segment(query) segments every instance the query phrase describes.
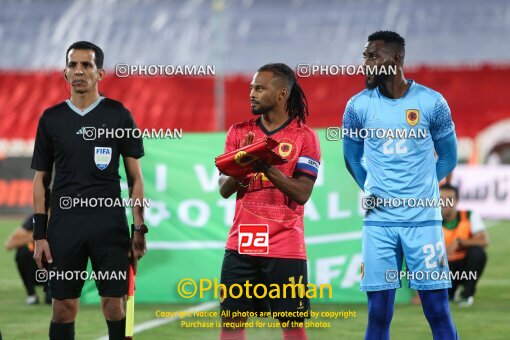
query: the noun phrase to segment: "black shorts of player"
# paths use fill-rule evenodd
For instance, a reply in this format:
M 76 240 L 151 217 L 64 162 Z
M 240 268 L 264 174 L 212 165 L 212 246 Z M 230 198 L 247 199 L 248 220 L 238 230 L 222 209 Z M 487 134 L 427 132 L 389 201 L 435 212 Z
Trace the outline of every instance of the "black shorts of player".
M 49 271 L 55 271 L 54 275 L 49 274 L 49 284 L 52 296 L 56 299 L 72 299 L 80 297 L 86 275 L 64 276 L 70 271 L 86 271 L 88 259 L 90 258 L 93 271 L 98 279 L 95 283 L 100 296 L 109 297 L 121 297 L 127 294 L 128 285 L 127 280 L 129 264 L 128 253 L 130 242 L 128 225 L 124 209 L 113 210 L 74 214 L 51 214 L 49 222 L 47 235 L 53 262 L 49 267 Z M 56 274 L 61 273 L 60 277 Z
M 298 312 L 302 315 L 310 315 L 310 303 L 303 290 L 295 287 L 293 296 L 292 289 L 288 285 L 284 296 L 284 285 L 298 284 L 302 282 L 305 292 L 308 283 L 307 274 L 307 261 L 299 259 L 275 258 L 245 255 L 231 250 L 226 250 L 224 257 L 221 274 L 221 283 L 225 285 L 227 292 L 219 292 L 221 311 L 230 311 L 231 316 L 236 312 L 253 312 L 257 315 L 269 312 L 272 317 L 275 312 L 279 315 L 285 312 Z M 262 287 L 257 288 L 256 295 L 252 288 L 259 284 L 265 285 L 267 292 L 264 298 L 258 298 L 254 295 L 261 297 L 265 295 Z M 235 284 L 242 286 L 243 295 L 237 298 L 240 291 L 238 286 L 230 287 Z M 247 292 L 244 285 L 248 280 L 251 291 Z M 302 320 L 303 318 L 284 317 L 288 320 Z M 278 292 L 276 287 L 271 284 L 278 284 Z M 233 293 L 230 297 L 229 289 Z

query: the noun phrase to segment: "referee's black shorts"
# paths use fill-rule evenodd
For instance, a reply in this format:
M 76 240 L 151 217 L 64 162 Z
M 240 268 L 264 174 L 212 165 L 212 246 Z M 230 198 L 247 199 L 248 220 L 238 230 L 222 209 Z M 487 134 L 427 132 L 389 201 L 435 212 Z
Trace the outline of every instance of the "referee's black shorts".
M 127 294 L 128 284 L 127 280 L 129 267 L 128 252 L 130 245 L 129 229 L 124 209 L 109 210 L 111 209 L 85 213 L 73 214 L 57 213 L 51 214 L 48 227 L 47 235 L 53 262 L 48 269 L 61 273 L 71 271 L 86 272 L 88 259 L 90 258 L 93 270 L 97 276 L 103 275 L 101 279 L 95 282 L 100 296 L 109 297 L 121 297 Z M 84 282 L 82 275 L 73 276 L 70 280 L 58 275 L 50 275 L 49 284 L 53 299 L 72 299 L 80 297 Z
M 287 288 L 284 296 L 284 285 L 297 284 L 301 282 L 306 292 L 308 282 L 307 275 L 307 260 L 282 258 L 275 258 L 245 255 L 232 250 L 226 249 L 224 257 L 221 274 L 221 283 L 225 285 L 228 292 L 233 284 L 243 285 L 243 295 L 237 298 L 239 293 L 238 286 L 232 287 L 233 297 L 226 293 L 224 299 L 219 291 L 221 311 L 229 310 L 231 315 L 235 312 L 254 312 L 257 316 L 262 312 L 281 315 L 285 313 L 299 313 L 299 315 L 310 315 L 310 304 L 306 294 L 301 294 L 298 288 L 293 296 L 291 289 Z M 256 298 L 264 295 L 262 287 L 257 288 L 257 294 L 250 290 L 249 297 L 244 287 L 247 280 L 252 289 L 260 283 L 267 288 L 267 293 L 264 298 Z M 274 284 L 278 285 L 280 294 L 276 297 L 276 292 Z M 283 319 L 295 319 L 300 320 L 304 318 L 287 317 Z M 272 298 L 269 292 L 273 291 Z

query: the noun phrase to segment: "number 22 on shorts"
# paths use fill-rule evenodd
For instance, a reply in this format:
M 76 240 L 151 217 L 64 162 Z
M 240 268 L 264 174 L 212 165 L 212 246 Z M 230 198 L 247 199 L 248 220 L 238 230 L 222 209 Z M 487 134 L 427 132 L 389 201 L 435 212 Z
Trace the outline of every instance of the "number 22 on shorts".
M 438 263 L 439 261 L 439 266 L 442 267 L 445 265 L 444 252 L 444 247 L 442 242 L 438 241 L 435 246 L 435 248 L 433 244 L 425 244 L 423 247 L 423 253 L 427 255 L 425 259 L 425 265 L 427 269 L 431 269 L 436 268 L 438 267 Z M 437 255 L 437 259 L 438 261 L 437 261 L 433 258 L 436 257 L 436 249 L 438 253 Z

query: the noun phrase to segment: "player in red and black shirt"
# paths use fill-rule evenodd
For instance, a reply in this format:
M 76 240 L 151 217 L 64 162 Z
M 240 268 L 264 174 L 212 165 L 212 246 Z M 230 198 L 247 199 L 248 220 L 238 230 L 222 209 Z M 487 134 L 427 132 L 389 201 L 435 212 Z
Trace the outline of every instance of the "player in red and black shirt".
M 120 199 L 120 181 L 119 168 L 121 156 L 126 170 L 130 196 L 134 200 L 143 200 L 143 181 L 139 159 L 145 154 L 141 138 L 107 138 L 95 135 L 96 129 L 132 129 L 137 127 L 130 113 L 120 102 L 98 95 L 98 82 L 104 77 L 102 49 L 92 43 L 83 41 L 72 44 L 67 50 L 64 77 L 71 87 L 71 98 L 44 111 L 39 121 L 31 166 L 36 172 L 34 183 L 34 228 L 33 237 L 35 241 L 34 258 L 39 268 L 46 267 L 50 273 L 68 273 L 85 271 L 90 257 L 93 271 L 112 274 L 111 279 L 100 279 L 96 280 L 110 339 L 125 339 L 125 321 L 124 298 L 128 291 L 127 275 L 129 264 L 128 253 L 132 254 L 131 259 L 136 270 L 136 260 L 145 254 L 146 246 L 144 234 L 147 230 L 143 223 L 143 206 L 133 206 L 134 222 L 131 241 L 124 207 L 71 207 L 69 200 L 99 198 Z M 53 299 L 52 308 L 53 312 L 49 333 L 50 339 L 74 339 L 74 321 L 78 311 L 79 299 L 84 282 L 80 277 L 74 277 L 68 280 L 50 275 L 49 285 Z M 50 189 L 53 167 L 55 172 L 51 194 Z M 49 219 L 47 213 L 50 206 L 51 212 Z M 116 280 L 112 273 L 119 273 Z
M 269 136 L 279 142 L 278 153 L 288 161 L 283 165 L 271 166 L 260 161 L 254 162 L 254 171 L 245 178 L 235 178 L 223 175 L 219 179 L 220 194 L 226 199 L 236 192 L 236 208 L 234 220 L 227 241 L 220 282 L 228 288 L 234 284 L 244 285 L 247 280 L 251 285 L 263 284 L 270 290 L 271 284 L 284 284 L 301 283 L 306 287 L 307 281 L 306 250 L 304 240 L 304 205 L 310 197 L 318 172 L 320 160 L 320 147 L 317 134 L 305 124 L 308 109 L 306 98 L 291 69 L 283 64 L 269 64 L 261 67 L 254 76 L 250 86 L 251 111 L 257 118 L 233 125 L 228 131 L 225 152 L 230 152 Z M 236 299 L 227 295 L 221 302 L 222 311 L 239 312 L 299 312 L 304 316 L 309 309 L 309 300 L 304 296 L 288 297 L 257 299 L 250 293 Z M 250 243 L 239 231 L 241 225 L 255 225 L 261 228 L 264 247 L 251 249 L 249 256 L 241 249 L 241 245 Z M 244 327 L 233 329 L 226 322 L 235 322 L 237 328 L 246 318 L 223 317 L 221 339 L 244 339 Z M 284 339 L 306 339 L 306 333 L 303 327 L 282 327 Z M 279 318 L 280 322 L 293 321 L 305 322 L 303 317 L 291 318 Z M 261 289 L 257 295 L 263 294 Z

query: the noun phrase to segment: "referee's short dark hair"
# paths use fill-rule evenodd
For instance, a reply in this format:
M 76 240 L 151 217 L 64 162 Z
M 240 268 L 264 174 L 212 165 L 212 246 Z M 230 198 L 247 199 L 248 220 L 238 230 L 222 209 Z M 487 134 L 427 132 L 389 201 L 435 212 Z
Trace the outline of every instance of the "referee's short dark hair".
M 72 49 L 83 50 L 93 50 L 95 53 L 95 63 L 98 69 L 99 69 L 103 68 L 104 56 L 104 54 L 101 48 L 94 44 L 90 42 L 86 41 L 78 41 L 69 46 L 66 53 L 66 66 L 68 62 L 68 57 L 69 51 Z

